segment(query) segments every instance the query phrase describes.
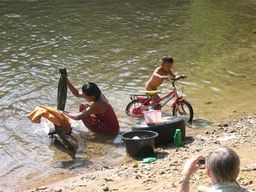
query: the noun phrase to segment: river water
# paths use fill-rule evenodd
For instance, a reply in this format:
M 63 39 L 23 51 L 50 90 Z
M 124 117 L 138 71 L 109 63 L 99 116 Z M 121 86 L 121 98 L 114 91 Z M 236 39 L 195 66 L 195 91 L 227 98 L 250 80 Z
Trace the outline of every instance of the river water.
M 44 121 L 40 124 L 33 124 L 25 116 L 38 105 L 56 106 L 58 76 L 58 68 L 66 67 L 70 78 L 76 87 L 81 87 L 83 83 L 90 81 L 97 83 L 114 107 L 121 125 L 121 131 L 129 130 L 133 122 L 125 115 L 124 110 L 129 100 L 129 94 L 143 92 L 144 83 L 157 65 L 162 56 L 168 54 L 174 57 L 173 71 L 189 76 L 185 83 L 185 92 L 187 100 L 192 104 L 195 112 L 195 118 L 190 133 L 195 128 L 210 127 L 210 125 L 240 114 L 255 112 L 256 108 L 255 104 L 256 68 L 255 62 L 256 54 L 256 0 L 225 0 L 221 1 L 201 0 L 153 0 L 145 1 L 91 0 L 85 1 L 75 0 L 71 1 L 63 0 L 0 0 L 0 161 L 0 188 L 8 190 L 13 187 L 21 186 L 33 179 L 47 175 L 54 171 L 56 162 L 70 161 L 70 156 L 53 145 L 47 136 L 48 129 Z M 98 157 L 107 157 L 112 160 L 121 157 L 124 151 L 118 145 L 106 147 L 105 143 L 90 144 L 94 141 L 88 141 L 86 147 L 86 159 L 91 162 Z M 71 96 L 69 91 L 66 110 L 76 110 L 82 101 Z M 79 122 L 73 122 L 74 130 L 78 135 L 90 136 L 86 128 Z M 160 89 L 164 91 L 168 90 L 169 86 L 166 82 Z

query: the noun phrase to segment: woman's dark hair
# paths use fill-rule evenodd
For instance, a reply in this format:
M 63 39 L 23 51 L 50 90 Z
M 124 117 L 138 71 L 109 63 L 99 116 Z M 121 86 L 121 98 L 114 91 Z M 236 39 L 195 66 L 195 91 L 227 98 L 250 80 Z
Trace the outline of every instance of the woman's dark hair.
M 98 100 L 99 99 L 101 95 L 101 91 L 98 86 L 94 83 L 90 82 L 87 83 L 82 86 L 82 92 L 88 96 L 95 96 L 96 100 Z

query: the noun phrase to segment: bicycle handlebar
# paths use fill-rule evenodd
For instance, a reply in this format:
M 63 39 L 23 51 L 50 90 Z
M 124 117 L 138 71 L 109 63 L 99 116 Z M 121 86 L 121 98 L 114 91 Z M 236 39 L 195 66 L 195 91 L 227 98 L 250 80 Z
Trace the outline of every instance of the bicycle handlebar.
M 186 78 L 188 77 L 186 76 L 180 75 L 182 76 L 180 76 L 173 78 L 168 78 L 168 80 L 175 82 L 175 81 Z

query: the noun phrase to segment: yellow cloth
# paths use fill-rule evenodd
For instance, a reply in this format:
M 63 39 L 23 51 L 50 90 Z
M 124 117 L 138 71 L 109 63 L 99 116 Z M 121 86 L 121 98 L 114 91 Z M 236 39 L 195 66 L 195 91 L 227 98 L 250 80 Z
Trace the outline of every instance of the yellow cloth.
M 27 116 L 32 122 L 36 123 L 40 123 L 41 121 L 41 117 L 43 117 L 47 119 L 53 123 L 54 124 L 58 126 L 61 126 L 68 134 L 71 130 L 71 125 L 69 121 L 69 118 L 66 116 L 61 112 L 56 109 L 52 108 L 53 107 L 43 106 L 38 106 L 29 114 Z

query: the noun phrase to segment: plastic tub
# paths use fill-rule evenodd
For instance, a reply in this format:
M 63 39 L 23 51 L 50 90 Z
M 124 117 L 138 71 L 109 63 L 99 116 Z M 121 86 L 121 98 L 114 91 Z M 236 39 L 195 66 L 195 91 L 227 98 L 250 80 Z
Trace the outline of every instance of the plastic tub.
M 149 124 L 157 124 L 161 123 L 162 115 L 162 114 L 161 110 L 148 110 L 150 111 L 145 111 L 144 114 L 144 118 L 146 123 Z
M 133 131 L 125 133 L 122 136 L 122 140 L 126 148 L 126 150 L 127 154 L 133 157 L 144 157 L 154 155 L 155 141 L 155 139 L 158 135 L 159 134 L 153 131 L 143 130 L 139 131 Z

